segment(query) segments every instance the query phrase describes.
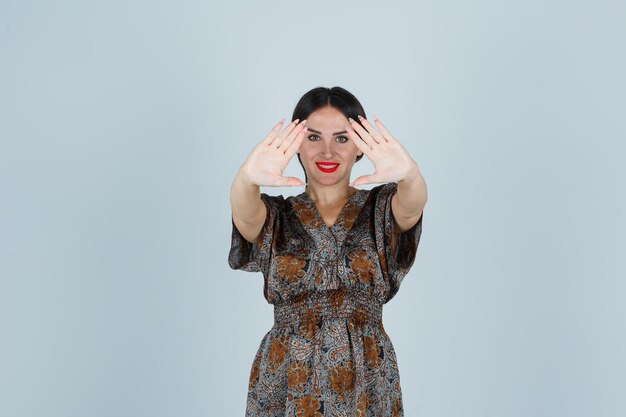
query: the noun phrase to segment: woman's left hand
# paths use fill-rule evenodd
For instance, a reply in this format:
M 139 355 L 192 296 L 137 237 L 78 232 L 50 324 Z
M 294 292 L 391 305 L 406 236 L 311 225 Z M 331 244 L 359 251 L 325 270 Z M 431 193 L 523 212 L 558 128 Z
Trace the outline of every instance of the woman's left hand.
M 397 139 L 396 140 L 378 119 L 374 118 L 376 124 L 380 130 L 380 132 L 366 119 L 358 115 L 363 126 L 350 118 L 351 128 L 346 129 L 350 137 L 356 145 L 368 158 L 374 166 L 375 171 L 373 174 L 361 176 L 354 180 L 350 185 L 359 185 L 373 183 L 381 183 L 396 182 L 407 179 L 419 172 L 416 163 Z

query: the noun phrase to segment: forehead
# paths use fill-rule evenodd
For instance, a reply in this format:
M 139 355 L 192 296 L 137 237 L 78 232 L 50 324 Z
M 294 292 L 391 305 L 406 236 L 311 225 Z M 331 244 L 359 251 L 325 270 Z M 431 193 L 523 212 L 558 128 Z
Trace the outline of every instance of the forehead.
M 323 129 L 342 128 L 349 125 L 349 121 L 343 113 L 335 108 L 327 106 L 316 110 L 307 117 L 307 126 L 315 128 L 316 127 Z

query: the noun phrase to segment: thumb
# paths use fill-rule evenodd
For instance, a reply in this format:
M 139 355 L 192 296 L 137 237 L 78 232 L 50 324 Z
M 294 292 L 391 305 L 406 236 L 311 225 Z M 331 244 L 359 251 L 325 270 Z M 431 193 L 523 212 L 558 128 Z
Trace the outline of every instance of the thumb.
M 351 184 L 352 186 L 359 185 L 374 183 L 378 182 L 376 176 L 375 178 L 375 174 L 370 174 L 372 175 L 366 175 L 360 176 L 354 180 Z
M 284 177 L 283 182 L 282 180 L 281 186 L 300 186 L 307 185 L 299 179 L 295 177 Z

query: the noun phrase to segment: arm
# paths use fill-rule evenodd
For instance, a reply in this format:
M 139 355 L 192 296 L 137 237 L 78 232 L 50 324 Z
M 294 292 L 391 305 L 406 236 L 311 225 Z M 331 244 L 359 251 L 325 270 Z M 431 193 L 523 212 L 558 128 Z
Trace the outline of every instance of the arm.
M 267 214 L 267 209 L 260 196 L 260 186 L 286 186 L 305 185 L 302 181 L 293 177 L 283 177 L 282 173 L 289 161 L 296 152 L 303 139 L 306 130 L 304 120 L 298 124 L 298 119 L 292 122 L 279 134 L 283 121 L 281 120 L 268 134 L 264 140 L 257 144 L 246 160 L 239 169 L 232 183 L 230 193 L 230 199 L 233 223 L 242 236 L 250 243 L 260 243 L 260 237 Z
M 396 193 L 393 195 L 391 203 L 394 220 L 394 229 L 391 238 L 391 245 L 392 253 L 396 252 L 398 238 L 399 234 L 410 229 L 417 223 L 421 216 L 425 205 L 427 201 L 427 189 L 425 181 L 420 172 L 416 163 L 415 168 L 405 179 L 397 181 L 398 187 Z
M 259 244 L 261 232 L 266 218 L 266 207 L 260 197 L 260 187 L 252 183 L 242 167 L 237 173 L 231 186 L 230 195 L 230 199 L 233 222 L 243 237 L 249 242 Z
M 397 227 L 394 232 L 401 233 L 409 229 L 415 225 L 421 216 L 424 207 L 427 201 L 427 189 L 425 181 L 416 163 L 413 170 L 403 179 L 398 181 L 398 186 L 396 194 L 392 198 L 392 210 Z
M 359 115 L 362 125 L 349 118 L 353 130 L 347 127 L 348 135 L 353 139 L 355 144 L 373 163 L 375 168 L 375 173 L 358 177 L 352 185 L 374 182 L 379 182 L 397 181 L 397 192 L 393 195 L 391 203 L 394 220 L 394 229 L 391 239 L 392 252 L 395 252 L 396 243 L 399 234 L 410 229 L 419 221 L 427 199 L 427 191 L 425 182 L 416 163 L 400 143 L 391 134 L 376 117 L 375 121 L 381 131 L 379 132 L 363 117 Z

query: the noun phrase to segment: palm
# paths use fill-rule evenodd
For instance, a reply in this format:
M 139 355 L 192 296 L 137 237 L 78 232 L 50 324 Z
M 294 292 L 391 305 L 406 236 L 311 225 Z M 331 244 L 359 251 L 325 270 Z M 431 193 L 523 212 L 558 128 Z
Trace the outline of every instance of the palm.
M 361 118 L 361 121 L 367 130 L 353 120 L 351 123 L 353 129 L 348 129 L 349 134 L 352 138 L 357 146 L 368 158 L 374 166 L 375 173 L 358 177 L 352 184 L 357 185 L 372 183 L 379 183 L 396 182 L 405 179 L 414 167 L 415 162 L 398 140 L 394 138 L 377 118 L 376 121 L 381 131 L 377 131 L 366 119 Z
M 291 177 L 283 177 L 283 173 L 289 162 L 298 149 L 304 135 L 304 121 L 298 125 L 296 120 L 289 125 L 279 134 L 280 127 L 282 126 L 282 122 L 278 123 L 266 137 L 264 140 L 257 144 L 246 160 L 243 166 L 247 173 L 249 178 L 252 183 L 260 186 L 286 186 L 305 185 L 302 181 L 297 178 Z

